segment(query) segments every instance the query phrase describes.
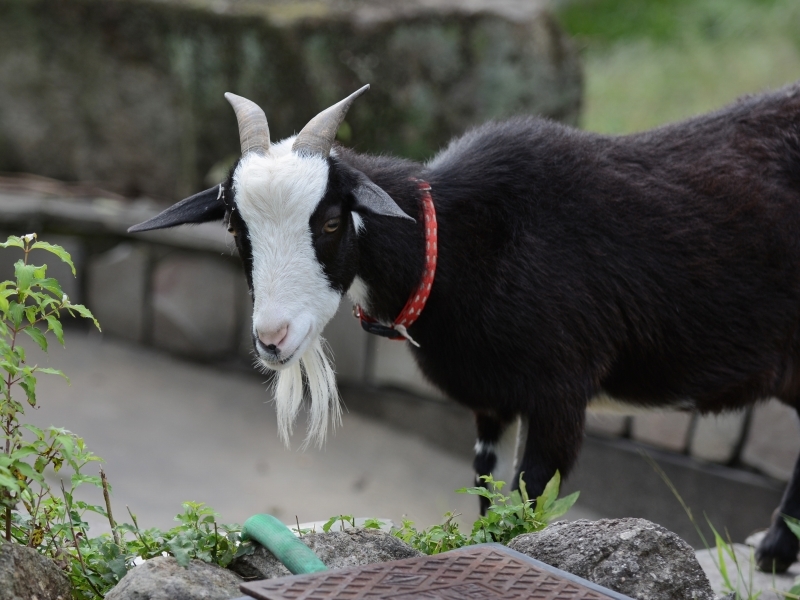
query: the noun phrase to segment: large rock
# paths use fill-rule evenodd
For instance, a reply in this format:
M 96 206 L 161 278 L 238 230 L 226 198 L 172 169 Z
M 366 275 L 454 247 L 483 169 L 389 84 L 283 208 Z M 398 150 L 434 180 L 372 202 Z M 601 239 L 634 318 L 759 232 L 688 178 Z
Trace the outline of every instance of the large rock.
M 522 113 L 541 114 L 572 123 L 577 122 L 582 88 L 578 53 L 548 12 L 545 0 L 258 0 L 115 0 L 0 0 L 0 171 L 25 171 L 59 178 L 91 181 L 118 193 L 176 199 L 203 188 L 205 179 L 218 180 L 224 173 L 224 161 L 240 154 L 235 117 L 222 94 L 228 90 L 250 98 L 265 107 L 274 139 L 297 132 L 314 114 L 368 82 L 373 89 L 353 106 L 340 136 L 365 151 L 393 152 L 420 159 L 469 126 L 493 118 Z
M 351 529 L 351 530 L 305 535 L 301 539 L 320 559 L 329 569 L 337 569 L 416 557 L 423 555 L 396 537 L 378 530 L 366 529 Z M 275 558 L 273 553 L 258 545 L 254 554 L 237 558 L 228 567 L 246 579 L 268 579 L 290 575 L 289 571 Z
M 187 567 L 181 567 L 173 557 L 156 557 L 145 562 L 131 571 L 105 596 L 105 600 L 226 600 L 243 596 L 238 587 L 243 582 L 239 577 L 226 569 L 197 560 L 192 560 Z
M 630 519 L 583 520 L 555 523 L 541 532 L 519 536 L 509 543 L 509 547 L 550 565 L 639 600 L 712 600 L 714 596 L 708 581 L 695 556 L 694 550 L 677 535 L 658 525 L 643 519 Z
M 36 550 L 0 540 L 0 600 L 26 600 L 35 598 L 39 600 L 70 600 L 71 593 L 69 581 L 62 571 L 57 567 L 53 561 L 39 554 Z

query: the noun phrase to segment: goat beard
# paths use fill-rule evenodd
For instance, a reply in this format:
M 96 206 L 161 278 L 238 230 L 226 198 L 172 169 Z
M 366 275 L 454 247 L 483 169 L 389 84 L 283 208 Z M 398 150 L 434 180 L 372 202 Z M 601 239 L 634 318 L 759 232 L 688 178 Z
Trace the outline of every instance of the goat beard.
M 324 339 L 317 337 L 299 360 L 290 366 L 277 372 L 273 381 L 273 392 L 275 400 L 279 438 L 289 447 L 294 424 L 305 397 L 309 397 L 309 423 L 302 449 L 306 449 L 311 443 L 321 448 L 327 436 L 329 421 L 335 427 L 341 424 L 341 405 L 333 366 L 326 350 L 326 344 Z

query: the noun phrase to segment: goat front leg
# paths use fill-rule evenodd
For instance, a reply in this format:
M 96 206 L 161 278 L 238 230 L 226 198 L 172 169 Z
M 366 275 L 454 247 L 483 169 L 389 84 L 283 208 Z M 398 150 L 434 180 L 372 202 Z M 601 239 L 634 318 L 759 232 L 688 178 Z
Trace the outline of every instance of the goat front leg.
M 788 527 L 783 518 L 783 514 L 800 520 L 800 457 L 798 457 L 790 480 L 786 488 L 780 504 L 773 516 L 773 520 L 769 530 L 759 545 L 756 552 L 756 562 L 760 570 L 769 573 L 774 572 L 783 573 L 796 561 L 800 544 L 797 537 Z
M 476 474 L 476 485 L 481 486 L 485 485 L 481 477 L 490 474 L 496 480 L 501 480 L 511 484 L 515 473 L 518 440 L 520 423 L 518 418 L 510 418 L 502 419 L 490 414 L 475 412 L 477 436 L 473 466 Z M 479 497 L 481 515 L 485 514 L 489 504 L 487 498 Z
M 585 419 L 585 401 L 578 400 L 572 403 L 567 401 L 561 402 L 544 403 L 534 406 L 527 416 L 527 428 L 524 450 L 514 480 L 513 489 L 518 488 L 520 474 L 524 480 L 529 497 L 535 498 L 542 494 L 546 485 L 558 470 L 563 479 L 568 475 L 577 460 L 583 439 Z

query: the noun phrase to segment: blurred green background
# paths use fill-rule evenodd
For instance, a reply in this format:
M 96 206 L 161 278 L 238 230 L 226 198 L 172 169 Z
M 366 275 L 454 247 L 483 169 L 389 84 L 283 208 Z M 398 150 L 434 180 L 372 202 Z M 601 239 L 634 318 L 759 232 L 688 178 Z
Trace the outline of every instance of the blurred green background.
M 554 7 L 562 24 L 580 46 L 584 60 L 585 90 L 582 128 L 605 133 L 627 133 L 641 130 L 718 108 L 739 96 L 781 86 L 800 78 L 800 0 L 555 0 Z

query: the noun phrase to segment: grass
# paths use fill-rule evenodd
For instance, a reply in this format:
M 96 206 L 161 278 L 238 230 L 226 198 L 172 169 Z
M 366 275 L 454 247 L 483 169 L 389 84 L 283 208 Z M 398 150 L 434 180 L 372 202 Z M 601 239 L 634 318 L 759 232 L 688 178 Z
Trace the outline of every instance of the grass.
M 577 41 L 583 52 L 586 85 L 583 128 L 611 134 L 639 131 L 718 108 L 742 95 L 776 88 L 800 79 L 800 3 L 796 0 L 563 0 L 557 4 L 557 13 L 564 27 Z

